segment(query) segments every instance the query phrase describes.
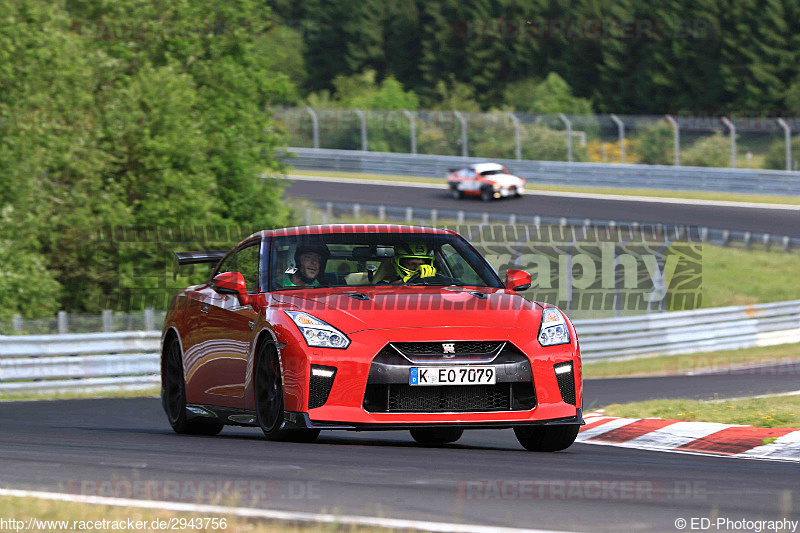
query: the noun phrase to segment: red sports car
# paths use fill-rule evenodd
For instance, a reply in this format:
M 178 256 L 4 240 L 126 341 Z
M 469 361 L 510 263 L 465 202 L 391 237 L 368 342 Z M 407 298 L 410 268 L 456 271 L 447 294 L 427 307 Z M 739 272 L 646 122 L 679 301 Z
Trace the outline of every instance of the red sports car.
M 556 451 L 571 446 L 583 421 L 581 361 L 577 337 L 571 321 L 553 305 L 528 301 L 517 293 L 531 286 L 530 273 L 509 269 L 504 283 L 485 259 L 461 236 L 450 230 L 388 225 L 330 225 L 263 231 L 252 235 L 229 251 L 177 253 L 179 264 L 218 262 L 208 282 L 182 290 L 170 304 L 162 337 L 162 403 L 172 427 L 178 433 L 217 434 L 225 424 L 260 427 L 268 439 L 311 441 L 324 429 L 351 430 L 409 429 L 414 440 L 430 445 L 457 441 L 464 429 L 513 428 L 521 445 L 532 451 Z

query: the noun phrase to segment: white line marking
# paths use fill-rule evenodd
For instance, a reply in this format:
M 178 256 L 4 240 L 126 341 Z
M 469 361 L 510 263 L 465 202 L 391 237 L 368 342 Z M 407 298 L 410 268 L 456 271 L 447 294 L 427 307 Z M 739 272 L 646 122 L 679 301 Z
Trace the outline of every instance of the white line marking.
M 446 533 L 564 533 L 551 530 L 529 529 L 422 521 L 346 515 L 339 515 L 271 510 L 238 507 L 170 502 L 78 495 L 50 492 L 7 489 L 0 489 L 0 496 L 25 497 L 99 505 L 153 509 L 183 512 L 218 514 L 228 514 L 241 517 L 298 522 L 358 525 L 397 529 L 405 529 Z
M 729 207 L 756 209 L 777 210 L 800 211 L 800 205 L 765 203 L 691 199 L 668 197 L 629 196 L 608 194 L 548 191 L 542 191 L 526 186 L 526 195 L 565 197 L 605 200 L 632 201 L 646 203 L 659 203 L 689 205 Z M 321 176 L 312 176 L 288 175 L 286 179 L 301 181 L 325 181 L 337 183 L 364 184 L 441 189 L 449 189 L 448 185 L 431 183 L 349 178 Z

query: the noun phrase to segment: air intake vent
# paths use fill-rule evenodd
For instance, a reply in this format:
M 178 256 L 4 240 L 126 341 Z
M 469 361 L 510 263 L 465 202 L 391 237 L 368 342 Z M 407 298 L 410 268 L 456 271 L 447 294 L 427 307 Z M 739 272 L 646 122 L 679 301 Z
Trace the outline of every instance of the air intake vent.
M 326 402 L 330 393 L 334 380 L 336 372 L 336 368 L 332 367 L 316 365 L 311 365 L 311 374 L 309 386 L 309 409 L 312 409 L 323 406 Z
M 554 368 L 561 395 L 564 402 L 571 405 L 576 405 L 576 396 L 574 375 L 571 363 L 563 363 L 554 366 Z

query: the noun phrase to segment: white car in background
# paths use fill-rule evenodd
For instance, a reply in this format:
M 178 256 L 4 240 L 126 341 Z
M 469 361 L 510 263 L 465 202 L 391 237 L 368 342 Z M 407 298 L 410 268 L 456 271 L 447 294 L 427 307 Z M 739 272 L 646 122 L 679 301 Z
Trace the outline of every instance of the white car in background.
M 450 169 L 450 173 L 447 177 L 449 187 L 454 198 L 460 199 L 466 196 L 480 197 L 484 201 L 489 201 L 496 198 L 511 197 L 521 197 L 524 193 L 525 179 L 514 175 L 505 166 L 495 163 L 479 163 L 460 168 Z

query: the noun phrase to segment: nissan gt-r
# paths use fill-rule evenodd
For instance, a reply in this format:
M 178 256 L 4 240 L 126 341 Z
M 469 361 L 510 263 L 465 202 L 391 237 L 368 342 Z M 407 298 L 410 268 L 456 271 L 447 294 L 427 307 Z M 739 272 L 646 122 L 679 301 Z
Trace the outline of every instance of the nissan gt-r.
M 185 288 L 170 302 L 162 337 L 162 404 L 172 428 L 179 433 L 214 435 L 226 425 L 259 427 L 269 440 L 313 441 L 322 430 L 370 430 L 407 429 L 418 443 L 438 445 L 456 441 L 468 429 L 513 428 L 521 446 L 533 451 L 558 451 L 572 445 L 583 422 L 581 360 L 577 336 L 569 318 L 554 305 L 526 300 L 519 293 L 531 286 L 531 275 L 521 270 L 507 270 L 504 281 L 469 242 L 451 230 L 389 225 L 327 225 L 270 230 L 255 233 L 228 251 L 176 252 L 179 264 L 215 263 L 207 282 Z

